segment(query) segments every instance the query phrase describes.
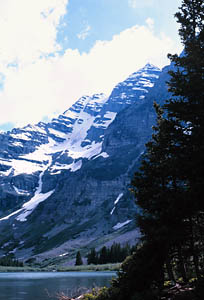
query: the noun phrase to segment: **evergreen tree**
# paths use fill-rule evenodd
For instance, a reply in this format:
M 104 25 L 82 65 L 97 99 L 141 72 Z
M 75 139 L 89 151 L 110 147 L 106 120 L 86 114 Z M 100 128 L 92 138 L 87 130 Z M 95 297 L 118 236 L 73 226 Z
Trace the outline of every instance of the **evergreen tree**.
M 168 55 L 172 62 L 176 65 L 177 69 L 175 72 L 171 72 L 171 79 L 169 83 L 170 90 L 174 97 L 165 106 L 169 120 L 173 122 L 177 121 L 177 134 L 174 135 L 174 142 L 179 147 L 182 154 L 182 158 L 181 163 L 177 165 L 177 169 L 178 178 L 185 188 L 186 192 L 183 201 L 183 218 L 187 225 L 187 232 L 188 236 L 186 245 L 188 249 L 189 255 L 193 257 L 193 263 L 197 277 L 200 277 L 200 265 L 202 264 L 203 240 L 203 230 L 204 232 L 203 220 L 204 206 L 203 201 L 204 171 L 204 4 L 203 0 L 185 0 L 176 16 L 180 26 L 179 34 L 184 45 L 184 54 L 180 57 L 177 55 Z
M 202 265 L 203 239 L 203 218 L 204 206 L 203 202 L 204 170 L 204 57 L 203 53 L 204 39 L 204 1 L 190 0 L 183 0 L 180 10 L 176 15 L 177 19 L 181 26 L 179 33 L 185 48 L 183 55 L 168 55 L 176 67 L 176 71 L 171 71 L 171 79 L 169 83 L 169 89 L 173 97 L 164 107 L 165 118 L 163 118 L 163 111 L 159 107 L 155 106 L 157 113 L 157 125 L 154 130 L 152 141 L 147 144 L 147 151 L 139 172 L 135 174 L 133 184 L 137 203 L 142 212 L 138 219 L 138 223 L 144 236 L 144 240 L 149 242 L 162 241 L 163 246 L 160 250 L 164 256 L 170 279 L 174 277 L 171 271 L 171 260 L 177 261 L 177 268 L 184 281 L 187 281 L 186 268 L 187 263 L 192 265 L 198 277 L 200 277 L 200 269 Z M 193 265 L 191 262 L 193 257 Z
M 204 157 L 203 153 L 204 147 L 204 54 L 204 5 L 203 0 L 185 0 L 176 16 L 180 26 L 179 34 L 184 45 L 184 54 L 180 57 L 177 55 L 168 55 L 177 68 L 176 72 L 171 71 L 171 79 L 169 82 L 170 91 L 175 97 L 168 102 L 165 106 L 169 119 L 173 121 L 177 119 L 177 135 L 174 139 L 182 150 L 182 156 L 183 160 L 182 167 L 181 180 L 184 180 L 189 197 L 186 207 L 190 214 L 204 208 L 203 200 L 204 170 Z M 195 202 L 191 199 L 197 199 Z
M 148 291 L 152 289 L 158 289 L 162 286 L 164 281 L 163 270 L 164 257 L 160 254 L 161 253 L 157 250 L 163 246 L 157 242 L 146 242 L 131 256 L 130 256 L 124 261 L 118 274 L 118 278 L 113 281 L 113 287 L 116 288 L 117 293 L 118 293 L 116 297 L 110 297 L 111 300 L 114 299 L 120 300 L 129 299 L 148 299 L 155 300 L 159 298 L 151 296 Z M 141 293 L 146 292 L 150 295 L 146 298 L 144 293 L 143 297 L 139 296 L 134 298 L 133 295 Z
M 159 106 L 155 104 L 155 108 L 157 113 L 157 126 L 154 127 L 155 134 L 153 134 L 152 139 L 146 146 L 147 151 L 145 155 L 139 172 L 136 173 L 133 181 L 132 182 L 137 204 L 142 209 L 141 214 L 137 216 L 137 222 L 143 235 L 143 240 L 149 243 L 157 243 L 163 246 L 158 248 L 158 251 L 163 258 L 168 267 L 168 273 L 171 274 L 171 263 L 169 258 L 173 249 L 176 254 L 180 246 L 186 238 L 185 232 L 186 232 L 185 223 L 181 217 L 182 199 L 184 198 L 185 190 L 177 182 L 177 175 L 174 171 L 174 167 L 177 163 L 175 155 L 175 145 L 171 138 L 172 134 L 172 123 L 163 118 L 163 111 Z M 183 278 L 186 279 L 185 273 L 183 271 Z M 169 276 L 173 279 L 172 275 Z
M 108 261 L 107 250 L 106 246 L 105 246 L 101 248 L 99 256 L 99 262 L 98 260 L 99 264 L 106 264 Z
M 87 257 L 87 263 L 90 264 L 97 264 L 98 262 L 98 253 L 97 255 L 96 251 L 94 247 L 89 253 Z
M 76 266 L 80 265 L 84 264 L 83 263 L 80 252 L 79 250 L 76 255 L 76 259 L 75 264 Z

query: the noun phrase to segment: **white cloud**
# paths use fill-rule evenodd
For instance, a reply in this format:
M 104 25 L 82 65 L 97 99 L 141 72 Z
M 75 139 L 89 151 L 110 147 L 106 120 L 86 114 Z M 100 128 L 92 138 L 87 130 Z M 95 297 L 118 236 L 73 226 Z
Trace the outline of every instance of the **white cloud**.
M 82 40 L 85 40 L 89 34 L 91 29 L 91 27 L 92 26 L 88 25 L 78 34 L 77 33 L 77 37 Z
M 25 43 L 22 54 L 19 46 L 11 52 L 12 45 L 8 41 L 7 46 L 9 52 L 8 57 L 4 52 L 4 60 L 8 62 L 15 58 L 22 63 L 17 67 L 4 69 L 6 77 L 4 80 L 4 89 L 0 93 L 0 101 L 1 105 L 0 116 L 0 124 L 8 122 L 13 122 L 18 126 L 38 122 L 45 116 L 50 116 L 54 113 L 60 113 L 68 108 L 82 95 L 100 92 L 110 93 L 112 88 L 119 82 L 123 80 L 132 73 L 145 65 L 148 61 L 160 67 L 168 63 L 166 56 L 168 52 L 173 53 L 181 50 L 178 45 L 174 45 L 173 41 L 164 35 L 157 37 L 149 27 L 153 22 L 147 21 L 148 26 L 135 26 L 123 31 L 119 34 L 114 36 L 111 41 L 97 41 L 89 53 L 84 53 L 80 54 L 78 50 L 67 49 L 63 55 L 55 54 L 54 57 L 45 57 L 39 58 L 39 53 L 47 53 L 55 51 L 58 47 L 56 43 L 56 27 L 59 22 L 60 18 L 64 13 L 66 1 L 54 0 L 45 0 L 45 3 L 53 3 L 52 7 L 46 5 L 37 10 L 47 15 L 47 17 L 44 21 L 47 22 L 46 29 L 42 29 L 44 25 L 36 25 L 37 29 L 42 31 L 43 37 L 40 37 L 41 32 L 37 32 L 35 37 L 35 27 L 30 25 L 31 37 L 36 38 L 35 43 L 31 41 L 31 48 Z M 54 17 L 52 10 L 57 2 L 61 4 L 61 8 Z M 19 40 L 23 43 L 23 38 L 20 34 L 22 28 L 19 28 Z M 47 31 L 48 37 L 45 36 Z
M 40 0 L 35 1 L 29 0 L 1 0 L 0 5 L 0 58 L 1 56 L 0 66 L 1 70 L 4 69 L 7 64 L 12 63 L 22 64 L 31 63 L 41 56 L 58 50 L 59 46 L 56 42 L 57 27 L 60 21 L 60 19 L 65 13 L 68 0 Z

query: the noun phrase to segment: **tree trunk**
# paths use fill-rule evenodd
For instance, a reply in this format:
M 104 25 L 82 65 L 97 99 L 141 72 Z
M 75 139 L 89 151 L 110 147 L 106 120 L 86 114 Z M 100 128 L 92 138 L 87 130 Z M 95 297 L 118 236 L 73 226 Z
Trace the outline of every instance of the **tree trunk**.
M 166 269 L 168 274 L 169 280 L 173 282 L 174 283 L 176 282 L 173 272 L 171 264 L 171 261 L 169 255 L 168 255 L 166 259 Z
M 190 228 L 191 232 L 190 243 L 191 251 L 193 258 L 193 263 L 194 265 L 197 278 L 200 279 L 201 277 L 199 267 L 199 263 L 198 254 L 197 256 L 194 244 L 194 240 L 193 223 L 191 216 L 189 219 L 190 223 Z
M 181 247 L 182 246 L 178 245 L 178 258 L 179 262 L 178 263 L 179 270 L 181 273 L 181 277 L 182 275 L 183 280 L 185 283 L 188 282 L 187 276 L 186 274 L 186 270 L 184 262 L 182 255 Z

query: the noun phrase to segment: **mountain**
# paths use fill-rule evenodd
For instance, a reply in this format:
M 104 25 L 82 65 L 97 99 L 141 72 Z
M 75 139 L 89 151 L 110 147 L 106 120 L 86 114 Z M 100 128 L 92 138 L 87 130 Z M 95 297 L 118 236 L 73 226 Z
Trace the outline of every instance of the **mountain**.
M 103 245 L 109 245 L 114 241 L 135 243 L 139 235 L 134 221 L 137 208 L 135 206 L 133 197 L 129 191 L 130 184 L 133 174 L 137 170 L 146 142 L 150 139 L 155 118 L 155 113 L 153 109 L 153 101 L 163 102 L 168 96 L 165 82 L 167 77 L 167 67 L 163 71 L 148 63 L 144 68 L 130 75 L 127 79 L 116 86 L 109 97 L 102 94 L 82 97 L 70 108 L 49 123 L 41 122 L 35 125 L 29 125 L 23 128 L 16 128 L 9 132 L 0 134 L 0 255 L 13 252 L 17 258 L 24 260 L 32 256 L 41 259 L 49 257 L 59 257 L 65 253 L 69 253 L 70 258 L 78 249 L 85 255 L 89 249 Z

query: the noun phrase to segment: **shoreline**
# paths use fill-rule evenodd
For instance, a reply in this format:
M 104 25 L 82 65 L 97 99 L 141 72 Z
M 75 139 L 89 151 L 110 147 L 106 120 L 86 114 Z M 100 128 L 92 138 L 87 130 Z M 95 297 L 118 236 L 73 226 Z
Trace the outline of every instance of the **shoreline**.
M 107 272 L 117 272 L 120 268 L 121 263 L 117 263 L 117 264 L 94 265 L 90 265 L 72 266 L 63 267 L 61 266 L 49 266 L 45 267 L 31 266 L 18 267 L 8 266 L 0 266 L 0 273 L 15 272 Z

